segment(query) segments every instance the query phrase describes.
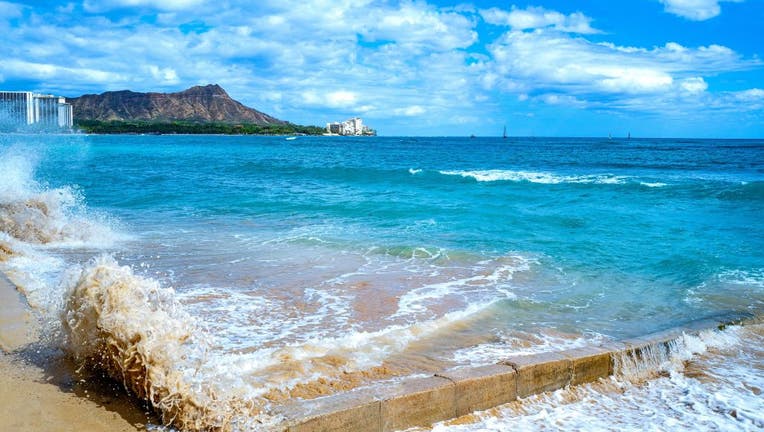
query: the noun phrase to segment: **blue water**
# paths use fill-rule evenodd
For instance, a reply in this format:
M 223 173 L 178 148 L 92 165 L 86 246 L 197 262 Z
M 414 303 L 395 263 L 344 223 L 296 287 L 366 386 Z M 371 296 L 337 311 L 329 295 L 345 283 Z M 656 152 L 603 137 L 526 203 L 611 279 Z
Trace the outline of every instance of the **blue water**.
M 82 199 L 79 211 L 105 222 L 128 238 L 105 248 L 52 250 L 66 261 L 83 262 L 97 254 L 110 253 L 121 263 L 172 288 L 226 348 L 248 352 L 264 347 L 295 346 L 320 339 L 343 346 L 339 335 L 368 336 L 373 344 L 389 343 L 368 334 L 426 323 L 435 330 L 420 337 L 414 330 L 404 347 L 390 348 L 391 355 L 412 350 L 448 364 L 496 361 L 492 356 L 572 341 L 634 336 L 732 310 L 761 311 L 764 297 L 764 140 L 730 140 L 491 138 L 300 137 L 289 142 L 282 137 L 211 136 L 18 136 L 4 136 L 0 148 L 4 158 L 21 155 L 34 165 L 34 181 L 48 189 L 72 187 Z M 456 318 L 437 321 L 451 313 L 460 314 Z

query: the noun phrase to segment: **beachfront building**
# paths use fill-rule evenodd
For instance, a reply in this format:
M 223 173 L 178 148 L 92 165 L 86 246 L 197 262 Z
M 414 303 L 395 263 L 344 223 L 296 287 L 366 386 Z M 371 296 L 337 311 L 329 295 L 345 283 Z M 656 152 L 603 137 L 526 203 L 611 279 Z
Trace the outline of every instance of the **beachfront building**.
M 356 117 L 342 122 L 327 123 L 326 130 L 326 135 L 349 135 L 353 136 L 368 135 L 373 135 L 376 133 L 367 126 L 363 125 L 363 122 L 361 118 Z
M 72 105 L 66 102 L 65 98 L 51 95 L 34 93 L 27 91 L 0 91 L 0 129 L 7 130 L 43 129 L 47 130 L 62 129 L 71 129 L 73 125 L 73 114 Z

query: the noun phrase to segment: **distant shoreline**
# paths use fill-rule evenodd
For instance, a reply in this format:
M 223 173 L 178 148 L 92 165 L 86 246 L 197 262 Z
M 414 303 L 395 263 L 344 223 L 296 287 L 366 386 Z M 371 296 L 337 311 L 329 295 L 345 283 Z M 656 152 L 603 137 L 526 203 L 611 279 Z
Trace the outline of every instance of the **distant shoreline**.
M 326 129 L 316 126 L 307 126 L 288 123 L 282 124 L 268 124 L 262 125 L 250 123 L 197 122 L 185 121 L 170 121 L 116 120 L 112 121 L 86 120 L 77 119 L 74 123 L 74 128 L 89 134 L 125 134 L 138 135 L 143 134 L 166 135 L 182 134 L 201 135 L 271 135 L 275 136 L 284 135 L 322 135 Z

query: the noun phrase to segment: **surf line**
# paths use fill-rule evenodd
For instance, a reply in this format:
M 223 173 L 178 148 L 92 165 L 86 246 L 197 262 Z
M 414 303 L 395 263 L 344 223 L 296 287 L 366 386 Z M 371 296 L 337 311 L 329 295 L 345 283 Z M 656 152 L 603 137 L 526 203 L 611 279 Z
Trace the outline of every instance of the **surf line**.
M 263 430 L 308 432 L 321 430 L 385 432 L 429 425 L 502 405 L 534 395 L 592 382 L 617 374 L 628 376 L 643 373 L 669 359 L 687 336 L 698 336 L 702 333 L 720 331 L 731 325 L 753 325 L 764 323 L 764 315 L 743 312 L 720 315 L 644 336 L 593 346 L 522 356 L 508 356 L 496 364 L 443 371 L 427 377 L 419 377 L 357 389 L 314 399 L 294 400 L 260 410 L 244 400 L 218 398 L 213 394 L 183 391 L 184 379 L 170 371 L 157 375 L 152 355 L 144 355 L 134 349 L 136 342 L 133 332 L 111 331 L 90 321 L 96 314 L 95 300 L 103 282 L 109 286 L 144 285 L 147 281 L 107 259 L 101 259 L 91 270 L 83 272 L 77 286 L 80 291 L 68 299 L 69 318 L 77 318 L 68 322 L 71 337 L 77 334 L 83 338 L 73 344 L 83 357 L 88 357 L 91 367 L 103 369 L 132 393 L 152 404 L 162 417 L 162 421 L 188 431 L 234 431 L 250 422 L 260 423 Z M 179 348 L 194 337 L 187 330 L 170 333 Z M 130 315 L 136 312 L 133 304 L 123 304 L 119 309 Z M 165 314 L 161 309 L 137 312 Z M 13 288 L 12 282 L 4 278 L 5 285 Z M 151 292 L 157 287 L 147 286 Z

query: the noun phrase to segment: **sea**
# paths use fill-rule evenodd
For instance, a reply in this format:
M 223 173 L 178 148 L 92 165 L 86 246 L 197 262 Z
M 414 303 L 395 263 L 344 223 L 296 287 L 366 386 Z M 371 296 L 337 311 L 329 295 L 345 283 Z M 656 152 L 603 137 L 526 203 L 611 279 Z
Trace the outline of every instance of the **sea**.
M 148 135 L 38 135 L 0 134 L 0 269 L 18 286 L 42 323 L 42 344 L 58 348 L 81 363 L 106 369 L 133 393 L 148 400 L 175 427 L 191 430 L 225 424 L 233 430 L 266 430 L 282 421 L 270 415 L 272 406 L 456 368 L 497 363 L 506 357 L 593 345 L 638 336 L 737 311 L 759 316 L 764 306 L 764 140 L 495 137 L 328 137 Z M 436 431 L 521 430 L 761 430 L 764 426 L 764 328 L 755 324 L 686 338 L 669 362 L 656 363 L 651 380 L 625 371 L 605 381 L 526 399 L 514 404 L 434 426 Z

